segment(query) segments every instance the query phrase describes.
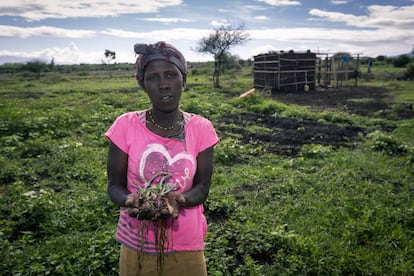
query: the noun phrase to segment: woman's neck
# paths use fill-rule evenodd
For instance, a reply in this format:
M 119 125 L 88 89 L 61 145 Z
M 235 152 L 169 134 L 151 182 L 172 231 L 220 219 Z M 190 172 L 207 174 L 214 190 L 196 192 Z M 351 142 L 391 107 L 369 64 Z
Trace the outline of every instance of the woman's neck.
M 162 113 L 162 117 L 164 117 L 164 120 L 154 114 L 154 110 L 148 110 L 146 115 L 147 127 L 153 132 L 161 136 L 166 137 L 176 134 L 182 129 L 184 120 L 182 112 L 178 110 L 170 113 Z
M 176 109 L 170 112 L 163 112 L 153 108 L 149 110 L 150 114 L 152 114 L 153 119 L 158 123 L 165 126 L 168 125 L 174 124 L 178 120 L 181 115 L 181 111 L 178 109 Z

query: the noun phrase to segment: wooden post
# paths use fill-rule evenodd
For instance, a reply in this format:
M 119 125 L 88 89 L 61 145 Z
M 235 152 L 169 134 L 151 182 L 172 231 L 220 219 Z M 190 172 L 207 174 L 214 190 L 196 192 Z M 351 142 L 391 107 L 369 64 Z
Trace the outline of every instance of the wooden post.
M 355 87 L 357 87 L 358 83 L 359 67 L 359 54 L 358 52 L 357 57 L 356 69 L 355 80 Z
M 318 76 L 317 74 L 318 78 L 318 86 L 320 86 L 321 76 L 321 58 L 319 58 L 318 61 Z
M 281 74 L 280 76 L 281 66 L 281 55 L 278 55 L 278 73 L 277 71 L 278 76 L 277 80 L 278 82 L 277 87 L 278 85 L 277 90 L 280 91 L 280 80 Z

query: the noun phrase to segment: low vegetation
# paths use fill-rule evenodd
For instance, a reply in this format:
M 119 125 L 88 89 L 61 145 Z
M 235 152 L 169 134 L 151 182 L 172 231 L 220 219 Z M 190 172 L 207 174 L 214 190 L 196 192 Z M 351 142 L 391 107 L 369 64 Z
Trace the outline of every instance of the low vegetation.
M 188 87 L 183 96 L 182 109 L 201 114 L 213 121 L 221 141 L 215 152 L 215 169 L 211 191 L 205 206 L 209 227 L 205 251 L 209 275 L 412 275 L 414 271 L 414 149 L 413 82 L 375 77 L 360 81 L 358 90 L 350 89 L 346 97 L 338 98 L 340 94 L 336 89 L 301 94 L 308 99 L 304 102 L 280 95 L 269 96 L 258 92 L 250 97 L 241 100 L 238 95 L 252 88 L 251 66 L 242 66 L 236 71 L 229 70 L 220 78 L 221 88 L 213 88 L 211 74 L 202 73 L 213 69 L 200 64 L 193 64 L 188 79 Z M 33 76 L 18 73 L 1 75 L 0 100 L 0 197 L 2 204 L 0 208 L 0 270 L 2 275 L 117 275 L 119 247 L 114 236 L 119 211 L 110 201 L 106 192 L 106 165 L 107 143 L 103 134 L 118 115 L 128 111 L 147 108 L 149 104 L 145 94 L 138 89 L 130 70 L 113 71 L 111 78 L 105 73 L 89 71 L 84 74 L 51 72 Z

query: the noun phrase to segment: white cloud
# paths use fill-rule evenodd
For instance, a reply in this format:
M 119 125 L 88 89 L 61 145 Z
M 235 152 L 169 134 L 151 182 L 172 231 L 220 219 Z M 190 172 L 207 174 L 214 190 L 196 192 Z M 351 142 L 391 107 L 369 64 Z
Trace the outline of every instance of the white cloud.
M 173 29 L 163 30 L 159 30 L 147 32 L 133 32 L 116 29 L 108 29 L 100 33 L 103 34 L 116 37 L 124 38 L 128 38 L 141 39 L 148 41 L 158 41 L 161 37 L 163 41 L 178 40 L 198 40 L 207 35 L 211 30 L 203 29 L 179 28 L 175 28 Z
M 346 4 L 350 1 L 346 0 L 333 0 L 330 2 L 334 5 L 341 5 Z
M 181 0 L 97 0 L 91 0 L 87 1 L 81 0 L 59 1 L 40 0 L 4 0 L 0 2 L 0 16 L 17 16 L 22 17 L 30 21 L 37 21 L 49 18 L 60 18 L 95 17 L 105 17 L 109 16 L 113 17 L 121 14 L 142 13 L 157 13 L 160 9 L 168 7 L 180 5 L 184 2 Z
M 219 8 L 218 11 L 218 12 L 223 13 L 230 13 L 234 11 L 232 10 Z
M 110 28 L 100 32 L 100 34 L 117 37 L 122 38 L 144 38 L 146 33 L 133 32 L 129 31 L 122 30 L 118 29 L 114 29 Z
M 251 50 L 251 55 L 254 56 L 260 54 L 267 53 L 271 51 L 276 51 L 275 47 L 273 45 L 267 44 L 265 45 L 261 45 L 263 46 L 256 47 Z
M 330 22 L 342 22 L 349 26 L 365 28 L 382 28 L 386 29 L 390 28 L 401 29 L 414 29 L 414 5 L 410 6 L 394 7 L 396 6 L 386 6 L 372 5 L 367 7 L 368 15 L 358 16 L 342 13 L 325 11 L 318 9 L 311 9 L 309 13 L 312 15 Z
M 73 38 L 90 38 L 96 35 L 96 31 L 84 30 L 77 30 L 58 28 L 49 26 L 29 27 L 28 28 L 11 26 L 5 25 L 0 25 L 0 37 L 29 38 L 27 37 L 38 36 L 60 37 Z
M 72 41 L 67 47 L 61 48 L 53 47 L 55 48 L 48 48 L 37 51 L 26 52 L 14 51 L 0 50 L 0 56 L 14 56 L 28 59 L 39 60 L 43 61 L 48 62 L 53 58 L 56 64 L 69 64 L 92 63 L 96 64 L 101 62 L 104 57 L 103 51 L 99 52 L 82 52 Z
M 213 27 L 214 28 L 224 26 L 230 26 L 230 22 L 227 20 L 222 20 L 220 21 L 214 20 L 212 21 L 211 21 L 209 25 Z
M 287 29 L 281 28 L 279 29 L 249 30 L 250 38 L 256 41 L 268 41 L 273 45 L 289 45 L 288 49 L 296 49 L 300 48 L 305 49 L 312 49 L 315 51 L 320 45 L 321 48 L 330 49 L 335 52 L 341 51 L 356 52 L 360 52 L 365 54 L 374 56 L 382 54 L 386 55 L 399 54 L 410 51 L 412 47 L 412 37 L 414 37 L 414 30 L 379 29 L 369 30 L 353 30 L 339 29 L 317 28 L 291 28 Z
M 318 9 L 311 9 L 309 13 L 314 16 L 320 17 L 321 19 L 325 19 L 326 21 L 335 22 L 344 22 L 348 25 L 352 24 L 357 26 L 359 22 L 367 20 L 369 18 L 366 16 L 357 16 L 350 14 L 346 14 L 338 12 L 330 12 Z
M 383 31 L 385 30 L 354 30 L 340 29 L 318 28 L 274 28 L 276 29 L 254 30 L 247 31 L 250 35 L 251 39 L 266 40 L 270 39 L 277 41 L 305 42 L 308 41 L 347 41 L 357 43 L 375 43 L 387 41 L 400 41 L 402 40 L 409 41 L 409 38 L 414 37 L 414 30 L 408 32 L 403 30 L 399 31 L 395 30 Z
M 265 21 L 269 20 L 269 17 L 265 16 L 256 16 L 254 17 L 256 20 Z
M 263 2 L 272 6 L 292 6 L 301 5 L 301 3 L 300 1 L 290 0 L 255 0 L 258 2 Z
M 171 23 L 186 22 L 184 23 L 190 22 L 194 22 L 194 20 L 185 19 L 179 18 L 164 18 L 156 17 L 154 18 L 138 18 L 141 20 L 153 22 L 158 22 L 167 24 Z
M 247 5 L 243 7 L 247 9 L 249 10 L 260 11 L 262 11 L 268 9 L 268 7 L 253 5 Z
M 310 49 L 314 51 L 320 50 L 334 52 L 344 51 L 374 56 L 381 55 L 391 55 L 404 53 L 410 51 L 412 47 L 412 37 L 414 37 L 414 30 L 410 31 L 404 30 L 384 30 L 380 29 L 364 30 L 330 29 L 331 28 L 271 28 L 267 29 L 257 29 L 245 30 L 250 34 L 251 42 L 259 46 L 249 48 L 250 41 L 234 50 L 234 54 L 238 54 L 244 59 L 250 58 L 254 55 L 272 50 L 287 50 L 294 49 L 297 51 Z M 120 30 L 109 29 L 104 32 L 108 35 L 125 38 L 130 38 L 139 39 L 143 41 L 157 41 L 161 38 L 172 43 L 181 49 L 186 49 L 183 52 L 188 60 L 192 61 L 201 60 L 200 56 L 189 50 L 195 47 L 200 39 L 208 35 L 212 31 L 207 29 L 197 29 L 177 28 L 164 31 L 155 31 L 139 33 L 127 32 Z M 212 58 L 208 56 L 202 56 L 205 58 Z

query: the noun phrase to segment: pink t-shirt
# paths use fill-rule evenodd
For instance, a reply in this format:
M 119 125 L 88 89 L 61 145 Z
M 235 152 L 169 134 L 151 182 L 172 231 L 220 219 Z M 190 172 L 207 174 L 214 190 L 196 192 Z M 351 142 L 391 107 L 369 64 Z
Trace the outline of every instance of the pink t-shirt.
M 148 130 L 145 124 L 146 118 L 146 111 L 125 113 L 118 118 L 104 135 L 128 155 L 127 188 L 130 192 L 134 192 L 138 189 L 145 186 L 155 173 L 168 172 L 173 176 L 168 180 L 179 187 L 179 193 L 189 190 L 192 186 L 197 167 L 197 155 L 204 150 L 218 143 L 218 137 L 210 121 L 198 115 L 183 112 L 185 123 L 184 131 L 185 135 L 185 140 L 161 137 Z M 203 205 L 180 209 L 179 217 L 172 223 L 172 219 L 168 223 L 167 237 L 170 244 L 165 245 L 165 252 L 203 250 L 207 229 L 207 224 L 203 212 Z M 128 215 L 125 208 L 121 208 L 116 237 L 119 242 L 132 249 L 139 250 L 149 254 L 157 254 L 152 223 L 147 223 L 147 238 L 142 238 L 142 222 Z

